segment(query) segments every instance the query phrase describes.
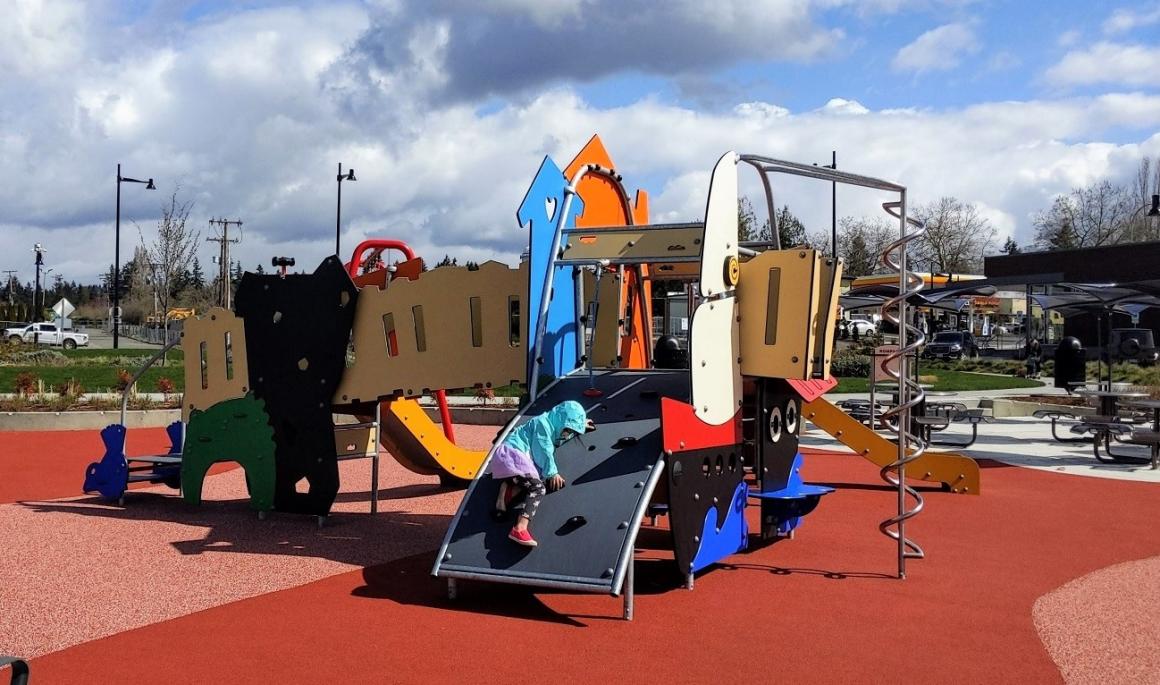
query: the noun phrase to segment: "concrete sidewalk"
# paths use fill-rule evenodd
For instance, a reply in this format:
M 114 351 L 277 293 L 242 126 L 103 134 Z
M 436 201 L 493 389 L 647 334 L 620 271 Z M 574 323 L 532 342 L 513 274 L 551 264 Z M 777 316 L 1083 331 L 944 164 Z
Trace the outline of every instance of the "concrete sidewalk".
M 1029 417 L 1008 417 L 997 419 L 992 423 L 979 424 L 979 438 L 968 450 L 935 444 L 931 450 L 957 453 L 976 459 L 992 460 L 1010 465 L 1073 475 L 1150 482 L 1160 484 L 1160 470 L 1152 470 L 1148 464 L 1105 464 L 1094 459 L 1091 443 L 1062 443 L 1052 439 L 1050 421 Z M 807 422 L 803 428 L 801 446 L 840 450 L 847 449 L 836 440 Z M 970 438 L 970 426 L 965 424 L 951 424 L 947 429 L 936 433 L 933 439 L 964 441 Z M 1129 445 L 1116 445 L 1117 452 L 1143 456 L 1149 455 L 1146 447 Z M 1067 434 L 1067 427 L 1061 424 L 1059 431 L 1061 435 Z M 893 437 L 888 431 L 878 431 L 885 437 Z M 983 493 L 987 489 L 984 474 Z

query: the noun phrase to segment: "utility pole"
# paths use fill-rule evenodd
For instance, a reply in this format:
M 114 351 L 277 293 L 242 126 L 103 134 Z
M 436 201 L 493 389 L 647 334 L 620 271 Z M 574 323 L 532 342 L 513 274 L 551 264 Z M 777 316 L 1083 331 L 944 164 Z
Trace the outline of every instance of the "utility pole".
M 35 285 L 33 301 L 33 316 L 31 318 L 34 324 L 34 347 L 39 349 L 39 326 L 40 312 L 36 311 L 36 306 L 40 289 L 41 269 L 44 263 L 42 254 L 46 251 L 40 243 L 36 243 L 32 251 L 35 253 L 35 264 L 36 270 Z
M 837 223 L 836 200 L 836 181 L 832 181 L 832 257 L 836 259 L 838 254 L 837 249 Z M 837 171 L 836 150 L 832 151 L 832 161 L 830 168 Z
M 210 226 L 219 225 L 222 232 L 218 236 L 207 238 L 207 242 L 219 242 L 219 283 L 218 304 L 227 309 L 231 309 L 230 257 L 230 244 L 240 243 L 240 238 L 229 239 L 229 226 L 234 225 L 240 229 L 243 223 L 241 220 L 209 219 Z
M 2 270 L 7 276 L 6 283 L 8 291 L 8 296 L 7 294 L 9 308 L 14 305 L 14 283 L 16 279 L 15 276 L 18 272 L 17 270 Z

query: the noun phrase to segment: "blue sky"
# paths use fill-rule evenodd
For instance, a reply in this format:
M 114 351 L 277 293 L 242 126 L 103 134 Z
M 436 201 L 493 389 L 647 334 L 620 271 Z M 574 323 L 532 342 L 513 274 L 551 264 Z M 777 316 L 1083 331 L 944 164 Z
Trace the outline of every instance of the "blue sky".
M 996 248 L 1007 235 L 1028 244 L 1034 215 L 1059 194 L 1103 178 L 1130 179 L 1143 156 L 1160 156 L 1160 96 L 1154 82 L 1160 71 L 1160 2 L 1127 4 L 901 0 L 399 0 L 196 2 L 185 0 L 8 0 L 9 18 L 0 29 L 0 181 L 0 268 L 23 268 L 33 241 L 49 246 L 49 260 L 71 279 L 95 278 L 111 260 L 112 172 L 120 161 L 128 175 L 157 178 L 160 194 L 127 191 L 123 201 L 129 250 L 138 230 L 148 239 L 163 197 L 173 192 L 195 203 L 192 218 L 201 226 L 211 216 L 242 217 L 248 230 L 237 253 L 248 268 L 285 253 L 308 265 L 320 260 L 332 245 L 336 162 L 358 169 L 359 181 L 343 189 L 344 241 L 350 245 L 367 236 L 403 237 L 429 257 L 514 260 L 525 240 L 514 211 L 544 154 L 564 165 L 592 133 L 600 133 L 629 185 L 650 191 L 654 220 L 688 220 L 702 211 L 709 169 L 729 149 L 809 162 L 825 161 L 836 148 L 840 167 L 905 183 L 919 205 L 950 194 L 976 206 L 996 230 Z M 777 193 L 814 230 L 829 222 L 828 192 L 790 183 Z M 842 194 L 838 213 L 859 217 L 877 212 L 873 195 Z

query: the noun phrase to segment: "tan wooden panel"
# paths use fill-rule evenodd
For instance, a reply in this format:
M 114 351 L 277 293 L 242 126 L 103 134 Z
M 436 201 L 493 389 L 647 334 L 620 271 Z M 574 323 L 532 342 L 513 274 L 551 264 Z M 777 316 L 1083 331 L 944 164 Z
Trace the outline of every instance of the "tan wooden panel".
M 603 276 L 600 289 L 600 305 L 596 323 L 596 329 L 592 353 L 595 367 L 619 367 L 620 330 L 619 320 L 622 315 L 621 289 L 621 277 L 617 271 L 606 271 Z M 583 276 L 584 313 L 588 313 L 588 308 L 595 295 L 595 276 L 591 271 L 586 269 Z
M 188 422 L 190 412 L 195 409 L 204 410 L 221 401 L 244 396 L 248 391 L 248 373 L 244 326 L 243 320 L 230 311 L 216 306 L 202 316 L 185 319 L 181 344 L 185 359 L 185 387 L 182 406 L 183 420 Z M 227 333 L 229 337 L 227 351 Z
M 369 455 L 373 455 L 377 447 L 375 440 L 377 430 L 371 427 L 366 427 L 343 429 L 336 427 L 335 436 L 336 455 L 340 458 Z
M 841 260 L 823 256 L 821 261 L 817 292 L 818 304 L 814 312 L 814 338 L 812 352 L 816 371 L 820 364 L 825 378 L 829 378 L 835 337 L 834 332 L 837 317 L 843 264 Z
M 417 280 L 395 279 L 384 291 L 371 287 L 360 291 L 352 338 L 354 362 L 346 371 L 333 401 L 338 404 L 401 396 L 416 397 L 430 390 L 472 387 L 478 384 L 500 386 L 515 382 L 525 382 L 526 344 L 521 335 L 526 321 L 528 276 L 526 264 L 515 270 L 497 262 L 486 262 L 474 271 L 461 267 L 442 267 L 421 274 Z M 510 340 L 509 300 L 518 301 L 518 321 L 515 326 L 519 340 Z M 394 351 L 388 348 L 387 320 L 393 322 Z M 421 307 L 422 329 L 417 331 L 415 307 Z
M 824 258 L 814 249 L 791 249 L 764 252 L 743 263 L 737 288 L 741 322 L 741 373 L 750 376 L 807 380 L 811 378 L 811 357 L 815 352 L 815 340 L 818 323 L 814 318 L 819 309 L 819 284 Z
M 704 226 L 699 224 L 677 225 L 670 228 L 643 230 L 631 228 L 594 228 L 590 230 L 573 232 L 568 235 L 562 259 L 568 260 L 621 259 L 647 263 L 659 263 L 671 258 L 700 258 Z

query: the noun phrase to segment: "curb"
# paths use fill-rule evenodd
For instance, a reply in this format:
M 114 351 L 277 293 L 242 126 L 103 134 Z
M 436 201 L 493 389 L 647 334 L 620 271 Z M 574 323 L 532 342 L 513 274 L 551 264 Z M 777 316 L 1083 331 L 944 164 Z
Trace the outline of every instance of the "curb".
M 0 432 L 80 430 L 99 430 L 120 421 L 120 410 L 82 411 L 59 412 L 10 412 L 0 413 Z M 131 410 L 126 413 L 126 428 L 141 428 L 164 427 L 173 422 L 181 419 L 181 409 L 159 409 L 157 410 Z

